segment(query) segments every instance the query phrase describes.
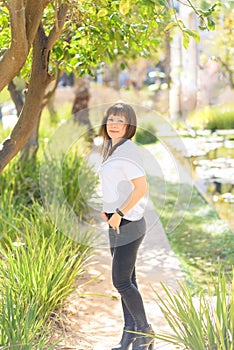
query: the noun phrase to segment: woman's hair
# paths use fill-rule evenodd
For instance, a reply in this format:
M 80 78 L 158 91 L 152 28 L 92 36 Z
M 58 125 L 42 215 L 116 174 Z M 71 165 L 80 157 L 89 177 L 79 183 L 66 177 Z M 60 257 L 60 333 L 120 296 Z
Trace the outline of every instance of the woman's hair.
M 133 108 L 129 105 L 122 102 L 119 102 L 115 104 L 108 108 L 105 114 L 100 128 L 99 135 L 103 137 L 104 142 L 103 143 L 102 151 L 103 159 L 106 160 L 114 151 L 114 150 L 128 139 L 130 139 L 135 135 L 137 126 L 137 121 L 136 114 Z M 110 115 L 117 116 L 124 116 L 126 120 L 127 125 L 126 128 L 126 132 L 123 139 L 114 146 L 112 148 L 112 144 L 111 139 L 108 135 L 107 130 L 107 120 Z

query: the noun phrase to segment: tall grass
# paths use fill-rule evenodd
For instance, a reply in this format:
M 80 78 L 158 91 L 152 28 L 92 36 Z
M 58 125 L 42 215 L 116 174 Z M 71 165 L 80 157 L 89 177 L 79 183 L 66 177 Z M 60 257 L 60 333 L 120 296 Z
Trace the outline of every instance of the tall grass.
M 0 250 L 1 259 L 0 264 L 0 293 L 3 297 L 2 309 L 0 313 L 1 335 L 2 342 L 1 346 L 10 344 L 12 346 L 19 344 L 27 345 L 32 344 L 37 340 L 38 335 L 45 327 L 49 323 L 51 313 L 61 306 L 62 301 L 73 291 L 76 278 L 83 272 L 85 263 L 87 259 L 89 248 L 84 249 L 84 245 L 77 244 L 62 233 L 58 231 L 55 225 L 51 222 L 45 220 L 40 209 L 35 207 L 33 213 L 38 215 L 36 221 L 26 218 L 22 213 L 15 218 L 14 224 L 18 229 L 13 241 L 7 237 L 7 244 L 1 245 Z
M 39 180 L 39 173 L 40 163 L 37 161 L 33 163 L 21 163 L 15 162 L 9 165 L 2 175 L 0 193 L 1 198 L 0 207 L 0 227 L 1 231 L 0 246 L 0 349 L 6 349 L 41 350 L 50 349 L 54 347 L 50 342 L 50 326 L 63 302 L 74 289 L 75 282 L 83 272 L 92 251 L 91 244 L 94 236 L 90 229 L 82 233 L 78 232 L 79 242 L 69 237 L 56 225 L 47 209 L 42 204 L 42 197 Z M 82 199 L 78 178 L 80 174 L 86 174 L 87 185 L 84 189 L 86 197 L 91 197 L 93 193 L 97 179 L 88 166 L 81 153 L 74 155 L 68 155 L 63 165 L 61 188 L 56 189 L 65 193 L 65 198 L 75 209 L 81 219 L 85 216 L 87 221 L 88 209 Z M 59 211 L 61 221 L 67 212 Z M 80 220 L 77 231 L 83 226 Z
M 213 297 L 213 291 L 207 294 L 203 292 L 196 299 L 192 297 L 192 294 L 187 283 L 180 284 L 181 290 L 175 293 L 170 290 L 163 284 L 166 297 L 162 297 L 156 292 L 159 299 L 159 305 L 173 332 L 170 336 L 166 334 L 158 335 L 158 338 L 173 344 L 182 346 L 183 349 L 196 350 L 234 350 L 234 272 L 231 283 L 225 275 L 219 271 L 217 277 L 212 279 L 215 287 L 215 292 Z

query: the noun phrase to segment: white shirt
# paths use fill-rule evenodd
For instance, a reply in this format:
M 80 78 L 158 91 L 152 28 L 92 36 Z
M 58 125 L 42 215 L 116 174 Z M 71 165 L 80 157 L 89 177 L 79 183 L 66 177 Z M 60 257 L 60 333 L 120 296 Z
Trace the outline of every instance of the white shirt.
M 112 213 L 124 203 L 134 188 L 131 180 L 140 177 L 145 176 L 142 159 L 141 159 L 139 150 L 137 145 L 130 140 L 127 140 L 115 150 L 101 166 L 100 173 L 103 197 L 103 212 Z M 147 203 L 148 195 L 145 195 L 132 209 L 128 211 L 124 217 L 128 220 L 135 221 L 141 219 L 144 213 L 144 209 Z

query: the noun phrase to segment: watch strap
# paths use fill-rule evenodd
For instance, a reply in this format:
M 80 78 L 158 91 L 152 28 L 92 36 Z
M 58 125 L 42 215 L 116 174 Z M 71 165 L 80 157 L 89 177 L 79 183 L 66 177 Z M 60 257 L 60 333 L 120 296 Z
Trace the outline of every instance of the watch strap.
M 116 208 L 116 213 L 118 214 L 122 217 L 124 217 L 124 213 L 123 215 L 122 210 L 121 212 L 119 208 Z

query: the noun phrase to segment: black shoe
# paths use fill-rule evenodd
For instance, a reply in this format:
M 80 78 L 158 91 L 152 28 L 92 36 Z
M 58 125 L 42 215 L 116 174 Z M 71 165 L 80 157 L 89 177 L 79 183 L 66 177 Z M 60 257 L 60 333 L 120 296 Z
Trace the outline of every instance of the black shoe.
M 150 324 L 147 328 L 138 331 L 141 333 L 149 334 L 149 336 L 145 335 L 136 334 L 136 337 L 133 343 L 133 345 L 132 350 L 153 350 L 154 346 L 154 338 L 150 335 L 154 335 L 154 332 L 151 326 Z
M 124 327 L 122 337 L 119 343 L 114 347 L 110 350 L 128 350 L 130 346 L 134 341 L 136 337 L 136 334 L 130 332 L 130 331 L 134 331 L 136 330 L 129 327 Z

